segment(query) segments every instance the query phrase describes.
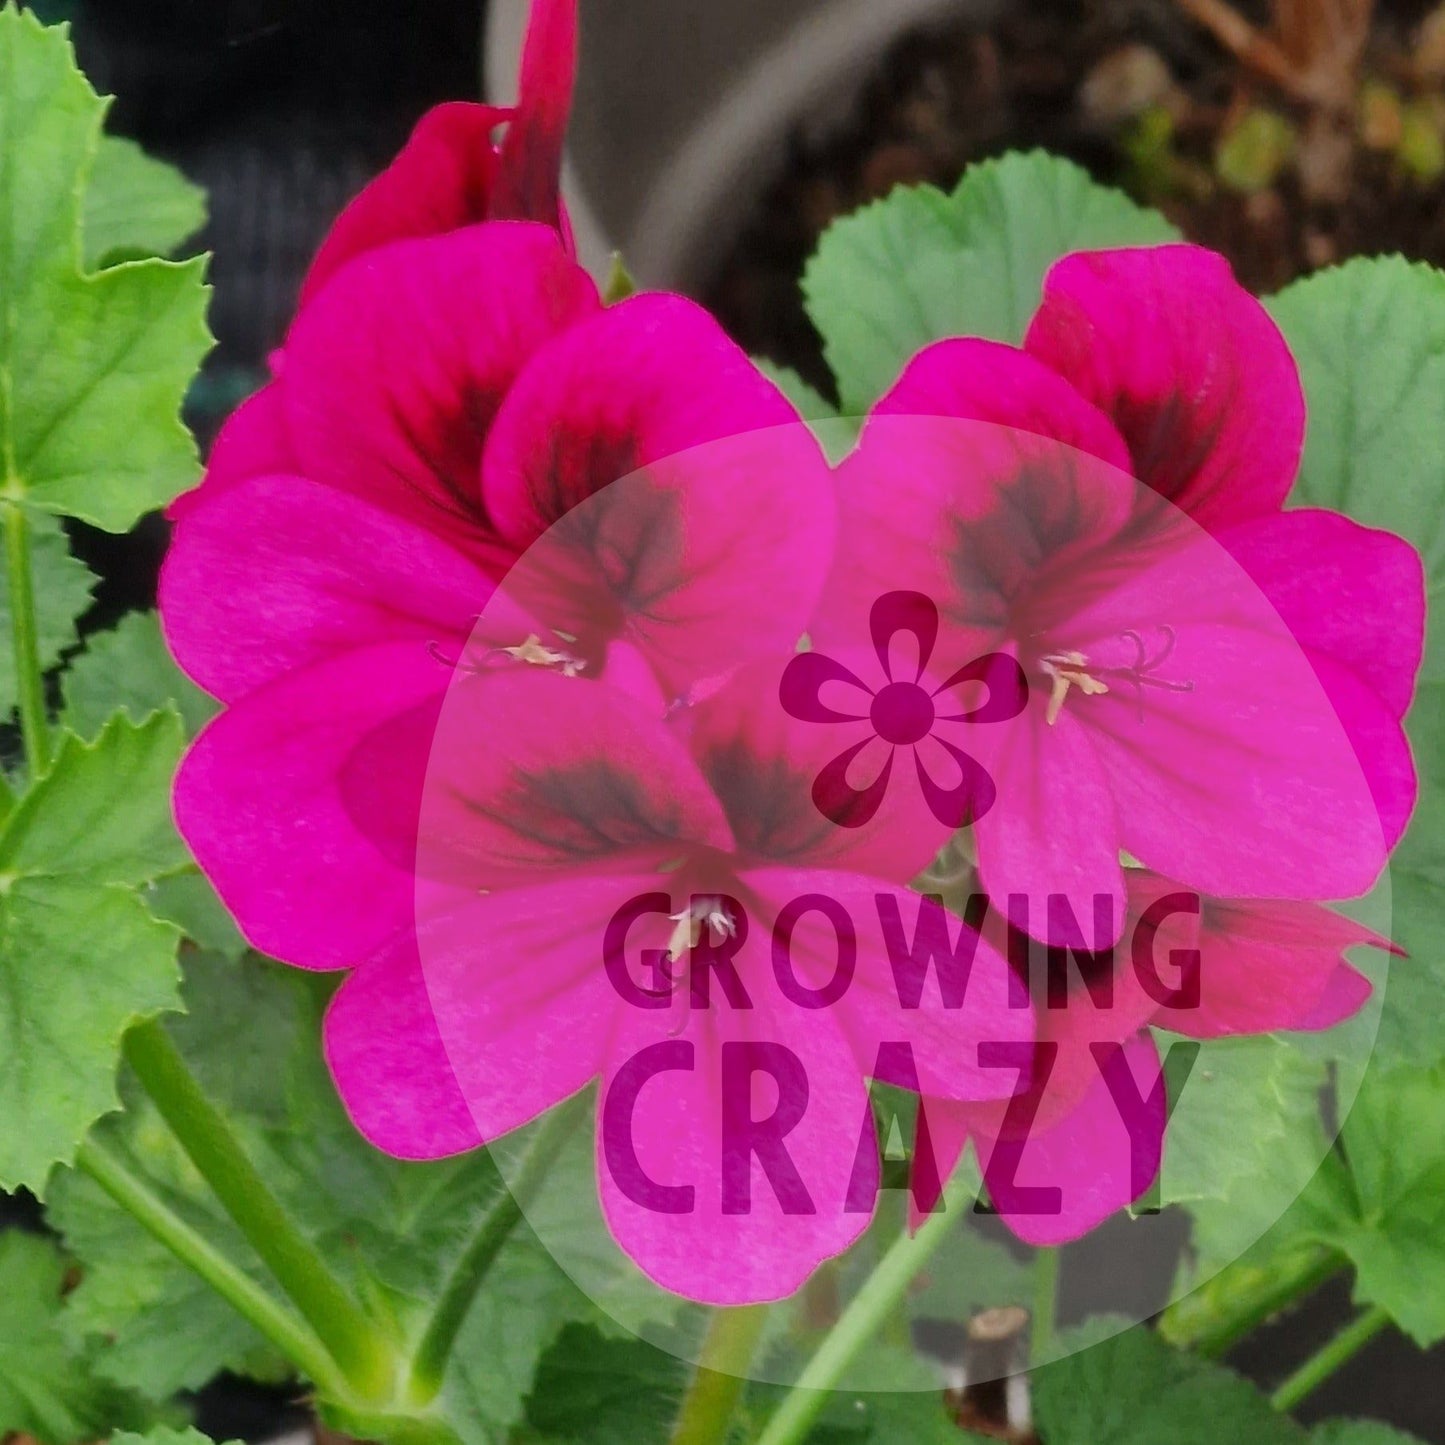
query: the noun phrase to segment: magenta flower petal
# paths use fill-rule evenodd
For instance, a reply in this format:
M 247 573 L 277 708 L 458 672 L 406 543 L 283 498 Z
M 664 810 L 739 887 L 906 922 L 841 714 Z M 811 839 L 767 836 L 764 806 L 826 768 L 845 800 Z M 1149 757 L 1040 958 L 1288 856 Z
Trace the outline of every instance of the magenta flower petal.
M 1158 1175 L 1162 1160 L 1167 1115 L 1163 1088 L 1156 1089 L 1162 1065 L 1152 1037 L 1142 1033 L 1122 1045 L 1122 1060 L 1142 1101 L 1137 1118 L 1131 1114 L 1132 1133 L 1103 1075 L 1097 1075 L 1077 1104 L 1050 1126 L 1032 1131 L 1023 1139 L 1014 1180 L 1019 1187 L 1056 1188 L 1060 1191 L 1059 1211 L 1027 1212 L 998 1203 L 1003 1220 L 1017 1237 L 1036 1246 L 1054 1246 L 1080 1237 L 1146 1193 Z M 987 1179 L 1001 1141 L 1009 1140 L 1007 1131 L 992 1134 L 975 1125 L 974 1134 Z
M 791 651 L 812 612 L 828 565 L 834 532 L 832 480 L 816 441 L 777 390 L 702 309 L 677 297 L 641 295 L 574 327 L 540 352 L 516 381 L 496 419 L 483 461 L 482 502 L 500 533 L 520 551 L 529 547 L 522 573 L 565 579 L 556 626 L 586 634 L 602 627 L 627 636 L 678 691 L 763 654 Z M 529 587 L 526 576 L 508 586 Z
M 300 967 L 329 969 L 351 966 L 389 941 L 413 916 L 414 873 L 406 864 L 415 850 L 415 810 L 388 835 L 359 826 L 347 804 L 345 786 L 349 760 L 372 731 L 409 708 L 440 709 L 448 670 L 413 643 L 358 650 L 277 680 L 228 709 L 205 728 L 184 759 L 175 784 L 174 807 L 181 833 L 248 940 L 264 953 Z M 410 775 L 412 796 L 419 800 L 426 752 L 417 757 L 389 757 L 388 776 Z
M 1162 1069 L 1157 1050 L 1148 1034 L 1138 1034 L 1123 1044 L 1121 1057 L 1141 1101 L 1127 1122 L 1097 1066 L 1086 1090 L 1069 1107 L 1020 1135 L 1002 1127 L 999 1109 L 926 1100 L 927 1120 L 941 1176 L 946 1179 L 970 1137 L 975 1143 L 994 1205 L 1010 1230 L 1027 1244 L 1049 1248 L 1078 1239 L 1147 1192 L 1161 1168 L 1166 1119 L 1163 1089 L 1153 1090 Z
M 326 1010 L 323 1040 L 325 1056 L 343 1102 L 359 1131 L 376 1147 L 396 1157 L 421 1160 L 441 1158 L 477 1147 L 485 1142 L 451 1067 L 433 1012 L 410 928 L 399 939 L 343 983 Z
M 1090 733 L 1081 721 L 1063 712 L 1051 726 L 1046 720 L 1046 701 L 1036 693 L 1023 717 L 979 735 L 977 752 L 997 788 L 997 802 L 975 825 L 981 880 L 999 912 L 1008 917 L 1012 896 L 1028 899 L 1028 930 L 1037 938 L 1051 938 L 1044 902 L 1051 895 L 1061 895 L 1091 941 L 1107 947 L 1124 927 L 1125 899 L 1118 840 L 1122 819 L 1108 775 L 1100 763 Z M 1114 938 L 1094 940 L 1095 902 L 1106 899 Z
M 1414 547 L 1391 533 L 1370 529 L 1335 513 L 1307 508 L 1231 529 L 1222 540 L 1281 615 L 1289 631 L 1312 656 L 1324 656 L 1348 668 L 1402 720 L 1412 701 L 1423 652 L 1426 605 L 1423 563 Z
M 1117 804 L 1121 846 L 1150 867 L 1215 896 L 1334 898 L 1354 897 L 1372 886 L 1385 862 L 1386 842 L 1379 812 L 1345 726 L 1309 660 L 1262 593 L 1215 540 L 1198 533 L 1107 593 L 1076 608 L 1067 628 L 1067 645 L 1087 655 L 1111 689 L 1078 705 Z M 1132 685 L 1122 669 L 1131 667 L 1156 685 Z M 1162 659 L 1157 666 L 1139 662 L 1141 649 Z
M 874 407 L 873 416 L 936 416 L 988 423 L 1053 439 L 1071 449 L 1097 457 L 1111 467 L 1128 474 L 1130 467 L 1130 449 L 1111 419 L 1063 377 L 1029 353 L 1004 344 L 975 338 L 944 339 L 921 350 L 906 366 L 896 383 Z M 1094 500 L 1108 511 L 1113 505 L 1107 494 Z
M 882 789 L 877 808 L 866 827 L 837 826 L 814 802 L 815 782 L 842 750 L 860 746 L 844 785 L 864 791 L 878 780 L 891 751 L 865 720 L 825 726 L 788 716 L 779 702 L 779 681 L 795 664 L 793 659 L 746 668 L 680 719 L 690 750 L 726 812 L 739 855 L 751 863 L 871 876 L 892 883 L 907 883 L 932 862 L 952 831 L 935 819 L 905 766 L 907 755 L 895 762 L 890 786 Z M 845 702 L 868 697 L 851 686 L 837 689 Z M 850 674 L 863 668 L 867 654 L 846 658 Z
M 301 291 L 301 304 L 304 308 L 342 267 L 359 255 L 396 241 L 444 234 L 487 219 L 497 164 L 491 133 L 514 114 L 510 109 L 453 101 L 426 112 L 397 158 L 353 199 L 332 228 L 309 269 Z
M 533 0 L 521 60 L 516 114 L 502 141 L 488 215 L 493 218 L 541 221 L 559 229 L 564 225 L 559 198 L 563 148 L 576 76 L 578 31 L 577 0 Z
M 490 578 L 448 544 L 357 497 L 297 476 L 254 476 L 218 489 L 209 481 L 178 527 L 160 578 L 160 608 L 169 645 L 180 664 L 197 683 L 225 701 L 234 701 L 274 678 L 353 649 L 410 640 L 420 655 L 431 645 L 445 655 L 459 658 L 493 584 Z
M 810 631 L 815 646 L 828 653 L 861 645 L 878 599 L 904 586 L 932 599 L 943 624 L 932 667 L 943 678 L 991 649 L 1012 622 L 1013 606 L 1036 584 L 1045 565 L 1059 566 L 1103 546 L 1129 523 L 1140 490 L 1125 472 L 1095 454 L 1123 450 L 1105 419 L 1049 370 L 1016 350 L 983 342 L 942 342 L 922 352 L 864 427 L 859 447 L 840 466 L 838 478 L 839 542 L 835 564 Z M 968 413 L 958 418 L 908 414 L 910 405 L 937 408 L 953 394 Z M 985 389 L 990 375 L 998 375 L 1003 400 L 990 407 Z M 948 385 L 954 367 L 960 368 L 957 386 Z
M 286 432 L 283 402 L 277 384 L 269 383 L 241 404 L 224 423 L 213 444 L 207 462 L 204 483 L 175 499 L 166 511 L 172 521 L 180 521 L 198 501 L 248 477 L 295 473 L 296 465 Z
M 1005 1098 L 1017 1084 L 1014 1074 L 980 1065 L 978 1047 L 982 1043 L 1031 1043 L 1036 1035 L 1033 1011 L 1014 1000 L 1007 963 L 991 942 L 981 937 L 963 943 L 968 926 L 933 899 L 871 877 L 819 869 L 753 868 L 745 876 L 760 902 L 758 922 L 769 925 L 793 899 L 810 894 L 823 896 L 850 920 L 849 947 L 856 951 L 852 980 L 836 1004 L 819 1010 L 835 1014 L 852 1043 L 860 1072 L 872 1074 L 882 1042 L 908 1044 L 917 1077 L 892 1077 L 887 1082 L 946 1099 L 988 1100 Z M 821 911 L 800 912 L 788 933 L 791 975 L 824 997 L 837 976 L 840 948 L 836 922 Z M 910 954 L 916 938 L 946 936 L 967 962 L 950 977 L 946 996 L 935 965 L 916 967 Z M 890 940 L 881 921 L 883 907 L 902 929 Z M 907 1003 L 901 1007 L 899 973 Z
M 297 319 L 285 348 L 280 371 L 288 432 L 299 470 L 309 477 L 366 498 L 465 549 L 484 519 L 480 501 L 479 469 L 483 440 L 505 393 L 529 357 L 547 339 L 597 308 L 596 288 L 564 253 L 555 233 L 538 225 L 495 223 L 382 248 L 337 276 Z
M 610 869 L 574 872 L 536 886 L 504 889 L 488 895 L 444 889 L 425 890 L 437 915 L 419 923 L 415 946 L 444 1057 L 416 1067 L 435 1073 L 449 1067 L 480 1136 L 489 1142 L 520 1126 L 598 1077 L 616 1037 L 638 1014 L 665 1037 L 669 1011 L 632 1011 L 622 1002 L 600 961 L 607 920 L 632 897 L 658 888 L 659 876 Z M 352 1110 L 376 1110 L 372 1101 L 390 1082 L 361 1069 L 336 1079 Z M 668 924 L 663 921 L 654 942 L 664 943 Z M 371 1028 L 381 1028 L 386 1015 L 372 1015 Z M 370 964 L 356 975 L 365 981 Z
M 1055 264 L 1045 280 L 1043 301 L 1029 329 L 1024 349 L 1056 370 L 1113 420 L 1129 445 L 1133 474 L 1211 530 L 1278 510 L 1293 483 L 1303 442 L 1305 411 L 1297 371 L 1284 340 L 1261 305 L 1236 282 L 1225 259 L 1199 247 L 1176 245 L 1070 255 Z
M 805 1011 L 771 997 L 764 1009 L 693 1011 L 671 1046 L 691 1049 L 693 1068 L 671 1070 L 650 1080 L 637 1095 L 629 1132 L 640 1174 L 661 1186 L 693 1186 L 687 1213 L 660 1213 L 640 1192 L 632 1160 L 618 1158 L 619 1128 L 599 1130 L 598 1175 L 604 1214 L 619 1244 L 655 1282 L 686 1297 L 721 1306 L 786 1298 L 825 1260 L 843 1252 L 866 1228 L 872 1208 L 845 1211 L 851 1185 L 871 1203 L 877 1186 L 877 1146 L 867 1150 L 858 1179 L 854 1178 L 859 1136 L 873 1134 L 864 1079 L 834 1010 Z M 791 1126 L 784 1139 L 792 1171 L 780 1174 L 776 1189 L 757 1160 L 738 1149 L 736 1140 L 746 1138 L 748 1119 L 768 1120 L 776 1109 Z M 615 1091 L 621 1071 L 636 1061 L 635 1042 L 628 1041 L 611 1058 L 603 1090 Z M 748 1071 L 765 1060 L 775 1066 L 780 1082 Z M 726 1082 L 721 1068 L 726 1049 L 733 1067 Z M 725 1117 L 734 1143 L 725 1157 Z M 765 947 L 758 961 L 767 968 Z
M 1307 1027 L 1316 1015 L 1336 1021 L 1353 1013 L 1369 998 L 1370 984 L 1344 962 L 1347 950 L 1365 945 L 1398 952 L 1385 938 L 1331 910 L 1309 902 L 1203 899 L 1197 933 L 1198 965 L 1192 980 L 1198 991 L 1197 1006 L 1161 1009 L 1155 1021 L 1179 1033 L 1201 1038 Z M 1173 945 L 1162 929 L 1155 950 L 1161 956 Z M 1138 887 L 1164 886 L 1163 880 L 1140 879 Z M 1364 984 L 1362 996 L 1355 980 Z
M 420 796 L 404 773 L 392 789 L 384 772 L 388 753 L 430 752 L 420 809 L 422 846 L 417 866 L 426 877 L 487 889 L 546 881 L 603 863 L 642 858 L 641 870 L 655 870 L 678 856 L 684 845 L 726 851 L 733 841 L 721 807 L 683 744 L 631 693 L 515 663 L 506 672 L 456 678 L 438 721 L 424 711 L 411 714 L 371 739 L 365 788 L 353 793 L 352 811 L 379 835 L 394 834 L 416 810 Z M 605 917 L 596 926 L 588 956 L 593 962 Z
M 302 286 L 301 305 L 307 306 L 334 274 L 354 258 L 392 242 L 446 234 L 489 219 L 538 221 L 559 231 L 571 250 L 569 227 L 559 199 L 562 146 L 575 78 L 577 30 L 576 0 L 541 0 L 533 5 L 522 56 L 518 104 L 514 109 L 459 102 L 441 104 L 423 116 L 397 158 L 350 203 L 325 239 Z M 499 148 L 493 141 L 493 133 L 504 124 L 507 130 Z
M 1373 992 L 1373 986 L 1367 977 L 1347 965 L 1339 965 L 1330 976 L 1324 991 L 1311 1007 L 1293 1018 L 1288 1025 L 1289 1029 L 1299 1031 L 1321 1031 L 1333 1028 L 1353 1017 L 1369 1002 Z

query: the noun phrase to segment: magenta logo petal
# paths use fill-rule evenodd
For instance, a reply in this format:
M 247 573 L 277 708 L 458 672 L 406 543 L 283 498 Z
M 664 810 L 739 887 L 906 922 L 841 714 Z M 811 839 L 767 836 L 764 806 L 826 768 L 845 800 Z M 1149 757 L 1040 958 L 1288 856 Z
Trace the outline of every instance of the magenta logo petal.
M 986 769 L 968 751 L 939 732 L 940 725 L 1003 723 L 1019 716 L 1027 706 L 1028 680 L 1016 658 L 1000 651 L 982 655 L 930 688 L 924 676 L 938 636 L 940 614 L 934 601 L 918 591 L 895 590 L 877 598 L 869 617 L 871 641 L 883 674 L 882 686 L 871 688 L 848 667 L 821 652 L 799 653 L 785 667 L 779 686 L 780 706 L 795 720 L 816 723 L 868 722 L 871 734 L 840 752 L 817 773 L 812 790 L 813 803 L 828 821 L 845 828 L 863 828 L 875 817 L 889 787 L 897 749 L 912 748 L 920 789 L 934 817 L 945 826 L 957 829 L 987 814 L 998 793 Z M 935 779 L 920 745 L 929 739 L 953 760 L 960 777 L 946 786 Z M 893 642 L 903 632 L 916 641 L 916 661 L 911 678 L 894 677 Z M 840 683 L 861 693 L 856 711 L 841 711 L 821 701 L 822 689 L 830 683 Z M 882 752 L 882 758 L 871 781 L 860 788 L 848 780 L 856 759 Z M 961 713 L 948 695 L 973 683 L 984 687 L 984 699 Z

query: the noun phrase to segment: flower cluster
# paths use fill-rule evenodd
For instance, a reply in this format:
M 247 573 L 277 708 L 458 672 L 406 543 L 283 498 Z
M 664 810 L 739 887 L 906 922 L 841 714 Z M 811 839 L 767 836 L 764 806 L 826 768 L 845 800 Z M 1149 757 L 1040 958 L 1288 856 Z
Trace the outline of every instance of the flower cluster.
M 861 1233 L 879 1183 L 867 1081 L 876 1077 L 923 1095 L 941 1178 L 970 1138 L 978 1144 L 995 1202 L 1026 1239 L 1069 1239 L 1142 1192 L 1158 1169 L 1165 1100 L 1148 1021 L 1196 1034 L 1328 1026 L 1369 992 L 1341 955 L 1372 936 L 1317 905 L 1372 886 L 1413 805 L 1414 775 L 1400 725 L 1420 656 L 1423 610 L 1418 560 L 1404 543 L 1328 514 L 1281 511 L 1298 459 L 1304 412 L 1292 361 L 1266 316 L 1215 257 L 1187 246 L 1071 257 L 1054 267 L 1024 349 L 948 340 L 918 355 L 834 470 L 792 408 L 705 312 L 679 296 L 643 295 L 606 306 L 570 254 L 556 187 L 575 36 L 570 6 L 554 2 L 533 17 L 517 112 L 444 106 L 340 220 L 316 261 L 269 385 L 238 411 L 218 441 L 202 486 L 178 503 L 160 605 L 180 665 L 226 705 L 189 753 L 176 786 L 176 816 L 197 858 L 255 946 L 304 969 L 351 969 L 325 1019 L 325 1054 L 356 1125 L 383 1150 L 428 1159 L 497 1139 L 600 1077 L 599 1188 L 613 1233 L 655 1280 L 690 1297 L 732 1303 L 782 1296 Z M 976 863 L 982 906 L 964 922 L 914 887 L 943 854 Z M 895 674 L 890 645 L 901 631 L 918 643 L 912 675 Z M 1122 938 L 1150 967 L 1112 967 Z M 1167 990 L 1156 975 L 1160 954 L 1180 963 Z M 1053 966 L 1073 953 L 1086 989 Z

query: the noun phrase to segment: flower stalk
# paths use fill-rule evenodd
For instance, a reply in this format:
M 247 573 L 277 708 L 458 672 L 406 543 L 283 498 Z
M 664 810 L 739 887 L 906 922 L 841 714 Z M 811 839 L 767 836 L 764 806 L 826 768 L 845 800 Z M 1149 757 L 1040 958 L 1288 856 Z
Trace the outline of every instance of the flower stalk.
M 349 1385 L 328 1350 L 307 1324 L 275 1299 L 171 1209 L 161 1196 L 116 1153 L 93 1137 L 82 1145 L 76 1159 L 76 1167 L 91 1178 L 110 1198 L 197 1275 L 273 1345 L 324 1394 L 346 1399 Z
M 496 1257 L 518 1223 L 583 1114 L 588 1096 L 585 1092 L 562 1104 L 540 1123 L 516 1173 L 484 1215 L 474 1236 L 455 1264 L 414 1353 L 408 1375 L 406 1398 L 411 1405 L 424 1406 L 436 1397 L 462 1325 Z
M 1344 1257 L 1323 1246 L 1314 1246 L 1270 1263 L 1267 1269 L 1241 1262 L 1226 1267 L 1202 1288 L 1175 1302 L 1162 1314 L 1159 1333 L 1177 1348 L 1190 1349 L 1206 1358 L 1218 1358 L 1270 1318 L 1309 1295 L 1346 1267 Z
M 28 519 L 21 502 L 7 499 L 4 504 L 5 548 L 18 698 L 18 709 L 27 766 L 32 779 L 42 778 L 49 768 L 50 754 L 43 672 L 40 665 Z
M 1034 1265 L 1034 1284 L 1030 1344 L 1030 1357 L 1034 1365 L 1046 1363 L 1054 1348 L 1061 1255 L 1060 1249 L 1043 1247 L 1037 1250 Z
M 680 1408 L 671 1438 L 671 1445 L 722 1445 L 727 1440 L 745 1385 L 745 1375 L 765 1327 L 769 1311 L 768 1305 L 756 1305 L 717 1310 L 712 1316 L 696 1370 Z
M 1291 1411 L 1352 1359 L 1391 1323 L 1389 1314 L 1382 1307 L 1376 1306 L 1364 1312 L 1337 1334 L 1280 1385 L 1271 1398 L 1272 1405 L 1281 1412 Z
M 957 1173 L 944 1191 L 939 1204 L 914 1233 L 901 1235 L 890 1247 L 809 1361 L 794 1387 L 757 1439 L 756 1445 L 796 1445 L 804 1439 L 853 1360 L 884 1325 L 891 1311 L 904 1297 L 912 1281 L 947 1236 L 967 1207 L 971 1196 Z
M 245 1153 L 224 1115 L 205 1095 L 159 1021 L 152 1020 L 131 1030 L 123 1044 L 126 1059 L 185 1151 L 224 1208 L 337 1363 L 347 1385 L 345 1395 L 370 1400 L 386 1400 L 393 1384 L 393 1351 L 332 1274 L 325 1260 L 296 1228 Z

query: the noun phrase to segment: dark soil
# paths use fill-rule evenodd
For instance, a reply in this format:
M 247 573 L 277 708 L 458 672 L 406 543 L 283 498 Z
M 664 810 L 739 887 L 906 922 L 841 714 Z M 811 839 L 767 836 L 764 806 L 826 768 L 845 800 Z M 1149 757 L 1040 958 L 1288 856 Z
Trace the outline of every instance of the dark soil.
M 1119 186 L 1169 214 L 1186 236 L 1227 254 L 1244 284 L 1264 294 L 1317 267 L 1357 254 L 1394 251 L 1445 265 L 1445 193 L 1438 178 L 1421 181 L 1382 140 L 1360 141 L 1358 118 L 1346 119 L 1347 193 L 1331 202 L 1306 199 L 1293 166 L 1248 191 L 1220 179 L 1219 146 L 1245 115 L 1264 108 L 1303 135 L 1310 118 L 1269 83 L 1249 73 L 1168 0 L 1013 0 L 999 22 L 986 27 L 955 23 L 906 36 L 887 53 L 842 124 L 820 135 L 801 128 L 789 140 L 785 167 L 709 288 L 706 301 L 745 347 L 825 382 L 818 340 L 804 314 L 797 285 L 806 261 L 828 223 L 906 183 L 927 182 L 950 189 L 969 163 L 1010 149 L 1041 147 L 1077 161 L 1103 182 Z M 1385 87 L 1399 102 L 1435 105 L 1445 115 L 1437 80 L 1421 80 L 1417 30 L 1431 5 L 1413 0 L 1382 0 L 1360 79 Z M 1138 92 L 1163 75 L 1168 96 L 1141 105 Z M 1169 128 L 1167 145 L 1148 140 L 1156 122 Z M 1260 19 L 1259 8 L 1240 0 L 1239 9 Z

